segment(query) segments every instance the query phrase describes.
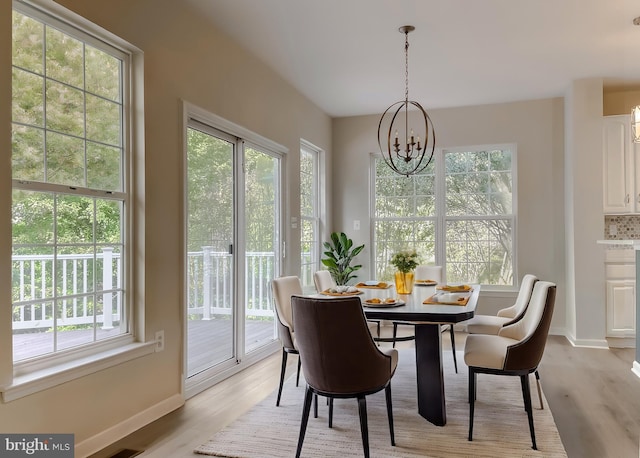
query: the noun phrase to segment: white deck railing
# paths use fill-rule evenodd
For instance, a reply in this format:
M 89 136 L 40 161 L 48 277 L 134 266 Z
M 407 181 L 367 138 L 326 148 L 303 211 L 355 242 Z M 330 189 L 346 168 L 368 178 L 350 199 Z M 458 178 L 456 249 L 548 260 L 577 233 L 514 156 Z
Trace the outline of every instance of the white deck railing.
M 13 294 L 13 330 L 43 329 L 53 326 L 54 301 L 60 304 L 56 321 L 57 325 L 79 325 L 99 323 L 103 329 L 110 329 L 119 322 L 122 311 L 121 256 L 108 247 L 96 256 L 94 267 L 94 257 L 90 254 L 59 254 L 55 257 L 51 255 L 16 255 L 12 256 Z M 205 246 L 201 252 L 188 252 L 188 314 L 191 319 L 211 319 L 216 315 L 232 315 L 231 295 L 233 282 L 232 269 L 232 255 L 215 251 Z M 253 317 L 273 317 L 273 309 L 268 282 L 274 277 L 274 253 L 247 253 L 245 265 L 245 315 Z M 53 292 L 53 275 L 57 278 L 55 296 Z M 94 271 L 96 275 L 95 287 L 93 279 Z

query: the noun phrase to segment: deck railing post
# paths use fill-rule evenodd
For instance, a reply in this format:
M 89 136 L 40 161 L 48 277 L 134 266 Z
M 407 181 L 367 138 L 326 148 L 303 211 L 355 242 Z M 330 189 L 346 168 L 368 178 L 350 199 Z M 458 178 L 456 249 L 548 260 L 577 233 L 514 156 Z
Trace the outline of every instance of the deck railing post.
M 202 320 L 211 320 L 212 298 L 211 292 L 212 286 L 212 256 L 213 246 L 202 247 L 203 253 L 203 283 L 202 281 L 203 289 L 203 311 Z
M 102 329 L 108 330 L 109 329 L 113 329 L 113 309 L 112 292 L 113 284 L 112 286 L 113 272 L 113 247 L 103 247 L 103 306 L 103 322 Z

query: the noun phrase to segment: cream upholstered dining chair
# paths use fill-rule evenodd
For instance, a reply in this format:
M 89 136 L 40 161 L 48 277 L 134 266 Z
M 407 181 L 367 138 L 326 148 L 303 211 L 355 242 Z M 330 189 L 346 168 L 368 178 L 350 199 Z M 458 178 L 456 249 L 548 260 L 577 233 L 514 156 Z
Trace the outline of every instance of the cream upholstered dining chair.
M 443 282 L 443 270 L 442 266 L 428 265 L 418 265 L 414 271 L 414 278 L 416 281 L 423 280 L 432 280 L 439 284 Z M 450 335 L 455 372 L 458 373 L 455 342 L 454 325 L 452 324 L 441 325 L 441 331 L 445 333 L 448 329 Z M 393 322 L 393 335 L 392 339 L 394 348 L 397 338 L 397 329 L 398 325 L 412 325 L 411 323 L 401 322 Z
M 524 314 L 528 305 L 535 284 L 538 279 L 535 275 L 527 274 L 522 279 L 518 295 L 514 304 L 510 307 L 499 310 L 497 315 L 476 315 L 465 323 L 468 333 L 473 334 L 497 334 L 500 329 L 507 324 L 518 321 Z
M 468 334 L 483 334 L 496 335 L 502 327 L 520 320 L 526 312 L 533 290 L 534 286 L 538 279 L 534 274 L 525 274 L 522 280 L 518 295 L 515 302 L 512 306 L 499 310 L 497 315 L 476 315 L 471 319 L 465 322 Z M 540 385 L 540 378 L 539 373 L 536 369 L 534 373 L 536 380 L 540 409 L 544 408 Z
M 314 273 L 314 284 L 317 292 L 320 293 L 337 286 L 328 270 L 319 270 Z M 375 339 L 380 339 L 380 320 L 368 320 L 367 323 L 369 328 L 372 333 L 375 333 Z
M 442 266 L 430 265 L 420 265 L 415 268 L 414 273 L 414 277 L 416 281 L 423 280 L 432 280 L 438 283 L 443 283 L 443 271 Z
M 302 294 L 302 287 L 299 278 L 295 276 L 286 276 L 273 279 L 271 283 L 276 312 L 278 333 L 283 346 L 282 356 L 281 371 L 276 406 L 279 406 L 280 402 L 286 368 L 287 359 L 288 353 L 299 354 L 297 347 L 296 349 L 295 335 L 291 311 L 291 297 L 296 294 Z M 300 358 L 298 360 L 296 386 L 299 385 L 301 363 Z
M 521 320 L 501 328 L 496 335 L 474 334 L 467 337 L 464 354 L 465 362 L 469 368 L 469 391 L 470 415 L 468 440 L 472 442 L 475 403 L 477 392 L 477 374 L 488 374 L 514 376 L 520 377 L 525 409 L 527 413 L 533 450 L 537 450 L 531 401 L 529 378 L 529 373 L 536 372 L 544 351 L 554 308 L 556 285 L 546 281 L 537 281 L 535 285 L 526 311 Z
M 307 385 L 301 421 L 296 457 L 300 457 L 308 421 L 313 394 L 327 397 L 329 401 L 329 427 L 332 427 L 333 403 L 334 398 L 357 398 L 363 447 L 365 457 L 369 457 L 368 423 L 366 405 L 366 396 L 385 389 L 385 394 L 391 444 L 395 445 L 392 408 L 391 387 L 390 383 L 397 367 L 398 353 L 395 349 L 380 350 L 374 342 L 366 324 L 366 320 L 360 299 L 356 297 L 325 299 L 311 297 L 293 296 L 291 300 L 294 326 L 296 330 L 297 344 Z

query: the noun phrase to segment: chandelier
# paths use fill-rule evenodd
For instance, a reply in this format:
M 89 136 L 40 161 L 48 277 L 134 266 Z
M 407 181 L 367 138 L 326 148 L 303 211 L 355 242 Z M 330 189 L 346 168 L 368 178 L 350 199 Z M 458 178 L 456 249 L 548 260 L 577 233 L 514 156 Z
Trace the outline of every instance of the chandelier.
M 380 120 L 378 128 L 378 141 L 381 153 L 387 165 L 395 172 L 408 177 L 411 175 L 419 173 L 427 167 L 432 160 L 435 147 L 435 133 L 431 119 L 420 103 L 409 99 L 408 48 L 409 50 L 408 34 L 416 28 L 410 25 L 406 25 L 399 28 L 400 32 L 405 34 L 405 99 L 394 103 L 386 109 Z M 410 120 L 410 112 L 417 114 Z M 411 126 L 410 122 L 416 122 L 415 126 Z

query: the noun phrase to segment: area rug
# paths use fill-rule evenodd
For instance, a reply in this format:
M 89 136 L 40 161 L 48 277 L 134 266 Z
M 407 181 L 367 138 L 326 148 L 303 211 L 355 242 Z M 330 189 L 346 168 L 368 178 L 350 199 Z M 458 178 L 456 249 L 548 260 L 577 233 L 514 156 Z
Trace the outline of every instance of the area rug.
M 400 350 L 399 366 L 392 380 L 392 392 L 396 447 L 391 446 L 387 418 L 384 391 L 367 397 L 367 407 L 371 456 L 376 458 L 403 457 L 567 457 L 550 410 L 543 396 L 545 408 L 540 409 L 534 377 L 530 376 L 535 428 L 538 450 L 532 450 L 526 412 L 524 410 L 519 378 L 484 374 L 478 374 L 473 441 L 468 441 L 469 407 L 467 400 L 467 369 L 464 365 L 462 353 L 458 352 L 459 374 L 455 373 L 449 351 L 444 354 L 445 392 L 447 412 L 447 423 L 443 428 L 433 425 L 420 416 L 417 411 L 415 368 L 415 354 L 412 349 Z M 280 407 L 275 406 L 275 392 L 230 425 L 217 433 L 207 442 L 193 451 L 198 454 L 234 458 L 278 458 L 295 456 L 299 430 L 305 386 L 302 380 L 299 387 L 295 387 L 295 376 L 285 382 Z M 335 399 L 333 429 L 328 428 L 328 406 L 320 397 L 318 418 L 313 418 L 313 409 L 309 420 L 301 457 L 363 457 L 356 399 Z

